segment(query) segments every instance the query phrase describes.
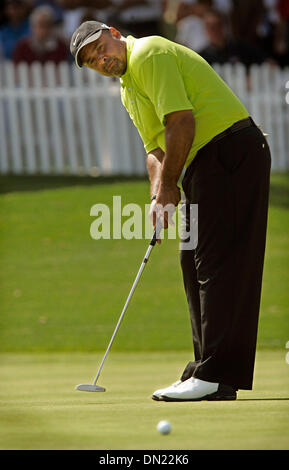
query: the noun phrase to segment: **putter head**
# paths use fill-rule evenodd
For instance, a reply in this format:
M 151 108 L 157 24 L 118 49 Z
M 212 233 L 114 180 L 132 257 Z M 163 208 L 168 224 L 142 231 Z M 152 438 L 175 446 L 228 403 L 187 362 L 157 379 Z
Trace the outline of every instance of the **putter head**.
M 95 385 L 91 384 L 81 384 L 76 386 L 75 390 L 91 392 L 105 392 L 106 390 L 106 389 L 100 386 Z

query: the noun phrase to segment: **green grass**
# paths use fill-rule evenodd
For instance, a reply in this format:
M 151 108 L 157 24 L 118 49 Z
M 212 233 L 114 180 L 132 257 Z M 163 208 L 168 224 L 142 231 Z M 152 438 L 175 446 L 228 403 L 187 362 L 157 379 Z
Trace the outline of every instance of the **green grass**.
M 151 392 L 176 380 L 188 358 L 186 353 L 112 353 L 108 358 L 99 383 L 108 389 L 105 393 L 90 393 L 74 391 L 75 384 L 91 382 L 102 354 L 82 353 L 5 354 L 0 355 L 0 371 L 1 375 L 0 398 L 1 425 L 0 430 L 0 449 L 71 449 L 196 449 L 200 450 L 215 449 L 267 450 L 288 449 L 289 407 L 289 389 L 288 366 L 283 352 L 262 350 L 257 353 L 254 391 L 240 391 L 237 401 L 219 402 L 164 403 L 151 400 Z M 163 418 L 172 424 L 172 433 L 164 437 L 157 432 L 156 425 Z
M 255 449 L 288 449 L 288 405 L 289 401 L 288 364 L 285 360 L 286 344 L 289 339 L 288 318 L 289 292 L 289 174 L 272 174 L 270 204 L 254 387 L 253 391 L 240 391 L 236 402 L 160 403 L 150 400 L 153 390 L 170 384 L 178 378 L 188 360 L 192 359 L 192 345 L 188 310 L 183 289 L 181 272 L 178 260 L 178 241 L 168 240 L 154 250 L 127 312 L 103 371 L 99 384 L 108 388 L 106 393 L 92 394 L 73 391 L 76 384 L 92 382 L 148 244 L 148 240 L 93 240 L 90 236 L 90 207 L 99 202 L 112 206 L 112 195 L 121 195 L 123 204 L 134 202 L 143 206 L 148 202 L 149 182 L 142 180 L 42 177 L 0 177 L 0 258 L 1 262 L 0 287 L 0 374 L 0 449 Z M 160 436 L 155 427 L 162 418 L 172 423 L 172 434 Z
M 133 202 L 143 206 L 148 202 L 149 182 L 142 180 L 92 179 L 49 177 L 8 177 L 1 177 L 0 216 L 1 223 L 0 246 L 1 273 L 0 278 L 1 329 L 0 338 L 0 351 L 20 352 L 57 351 L 91 351 L 104 349 L 111 335 L 148 244 L 148 240 L 93 240 L 90 236 L 90 226 L 94 218 L 90 216 L 90 207 L 99 202 L 112 206 L 113 195 L 122 195 L 122 205 Z M 191 350 L 191 339 L 188 310 L 182 284 L 182 278 L 178 257 L 178 241 L 166 240 L 161 246 L 155 248 L 128 310 L 114 346 L 117 351 Z M 289 290 L 289 236 L 289 174 L 272 174 L 267 247 L 265 263 L 258 342 L 259 347 L 283 349 L 289 337 L 288 318 Z

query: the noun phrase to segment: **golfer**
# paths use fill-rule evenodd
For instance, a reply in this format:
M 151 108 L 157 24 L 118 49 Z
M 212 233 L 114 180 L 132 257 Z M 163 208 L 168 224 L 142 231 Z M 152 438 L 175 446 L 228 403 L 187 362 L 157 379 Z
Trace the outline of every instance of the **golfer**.
M 161 218 L 157 208 L 171 204 L 177 206 L 182 196 L 177 183 L 185 167 L 182 185 L 187 209 L 192 204 L 198 204 L 198 245 L 193 249 L 181 249 L 180 256 L 184 283 L 190 314 L 195 360 L 188 363 L 180 379 L 172 385 L 154 392 L 152 399 L 168 401 L 224 400 L 236 400 L 238 389 L 252 389 L 265 246 L 271 160 L 269 147 L 261 130 L 256 125 L 241 102 L 204 59 L 192 50 L 156 35 L 137 39 L 132 36 L 125 37 L 116 29 L 95 21 L 89 21 L 82 24 L 74 33 L 71 40 L 71 51 L 78 67 L 87 66 L 103 75 L 120 78 L 122 101 L 141 136 L 147 155 L 147 165 L 151 186 L 151 216 Z M 164 229 L 168 227 L 168 216 L 162 213 Z M 187 215 L 187 226 L 190 219 Z

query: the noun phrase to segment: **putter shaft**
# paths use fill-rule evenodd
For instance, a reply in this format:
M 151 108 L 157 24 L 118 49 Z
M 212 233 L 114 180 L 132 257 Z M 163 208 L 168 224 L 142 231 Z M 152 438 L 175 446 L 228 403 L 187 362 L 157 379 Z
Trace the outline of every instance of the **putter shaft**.
M 115 329 L 108 346 L 101 363 L 96 376 L 94 380 L 93 385 L 95 385 L 99 377 L 104 363 L 108 353 L 110 349 L 116 334 L 120 325 L 129 303 L 140 278 L 146 264 L 148 260 L 153 247 L 156 243 L 157 237 L 161 231 L 156 228 L 150 243 L 143 260 L 136 277 L 127 299 Z

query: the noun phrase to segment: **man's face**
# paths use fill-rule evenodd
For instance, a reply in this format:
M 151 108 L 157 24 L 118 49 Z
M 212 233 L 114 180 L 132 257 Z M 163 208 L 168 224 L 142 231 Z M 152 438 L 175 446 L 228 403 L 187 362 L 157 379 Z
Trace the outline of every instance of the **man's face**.
M 34 37 L 41 42 L 42 41 L 43 41 L 52 35 L 53 28 L 53 24 L 52 23 L 48 18 L 44 17 L 42 18 L 38 18 L 34 23 L 32 26 L 32 29 Z
M 99 39 L 83 47 L 80 52 L 79 56 L 83 64 L 84 65 L 92 69 L 105 76 L 121 76 L 125 73 L 127 65 L 126 52 L 126 43 L 119 32 L 113 28 L 110 28 L 110 31 L 103 31 Z
M 204 18 L 205 27 L 210 40 L 213 44 L 219 41 L 220 40 L 224 40 L 225 36 L 225 29 L 224 24 L 219 16 L 213 15 L 215 14 L 208 13 Z
M 27 8 L 24 2 L 12 2 L 12 1 L 8 3 L 7 4 L 5 8 L 5 13 L 8 18 L 9 21 L 13 23 L 17 23 L 21 21 L 27 16 L 28 12 Z

